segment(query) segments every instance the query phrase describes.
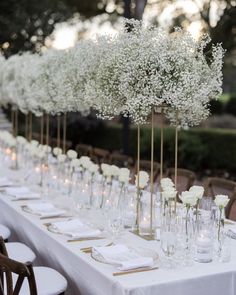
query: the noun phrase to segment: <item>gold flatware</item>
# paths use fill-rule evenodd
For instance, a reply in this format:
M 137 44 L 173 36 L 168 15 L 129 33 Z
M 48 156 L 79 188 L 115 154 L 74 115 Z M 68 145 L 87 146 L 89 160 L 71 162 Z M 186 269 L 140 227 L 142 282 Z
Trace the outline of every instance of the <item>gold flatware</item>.
M 234 221 L 226 219 L 224 222 L 225 224 L 234 225 L 236 223 Z
M 22 201 L 26 201 L 31 200 L 31 201 L 34 200 L 38 200 L 40 199 L 30 198 L 23 198 L 19 199 L 12 199 L 10 200 L 15 202 L 20 201 L 18 202 Z
M 40 220 L 49 219 L 65 218 L 70 218 L 74 216 L 66 215 L 57 215 L 59 216 L 54 216 L 48 217 L 50 216 L 44 216 L 40 217 Z
M 159 269 L 157 268 L 159 267 L 155 267 L 151 268 L 143 268 L 132 270 L 125 271 L 115 272 L 114 271 L 113 276 L 119 276 L 129 274 L 137 273 L 141 272 L 145 272 L 155 270 Z
M 105 237 L 92 237 L 88 238 L 80 238 L 70 239 L 66 241 L 68 242 L 78 242 L 83 241 L 96 240 L 105 239 Z

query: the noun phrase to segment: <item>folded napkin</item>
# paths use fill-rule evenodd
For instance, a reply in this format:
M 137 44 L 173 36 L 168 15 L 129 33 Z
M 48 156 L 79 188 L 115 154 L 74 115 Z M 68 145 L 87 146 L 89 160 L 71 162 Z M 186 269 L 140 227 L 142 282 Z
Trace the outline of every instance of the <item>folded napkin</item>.
M 30 193 L 30 189 L 27 187 L 21 186 L 23 187 L 10 187 L 5 189 L 7 190 L 5 190 L 8 195 L 12 195 L 13 196 L 22 194 L 26 194 Z
M 16 194 L 13 196 L 13 200 L 27 200 L 40 199 L 40 194 L 36 193 L 35 193 L 29 192 L 31 193 L 27 193 L 23 194 L 25 193 Z
M 96 237 L 100 236 L 101 232 L 100 230 L 90 228 L 90 227 L 82 223 L 80 220 L 76 219 L 71 219 L 73 220 L 62 221 L 53 223 L 52 226 L 52 227 L 60 233 L 70 236 L 74 238 L 89 238 Z
M 66 212 L 67 211 L 56 208 L 53 204 L 49 203 L 28 203 L 26 206 L 29 210 L 31 213 L 39 215 L 42 217 L 54 217 L 62 215 L 66 213 Z
M 234 239 L 236 239 L 236 229 L 235 225 L 229 225 L 231 226 L 227 226 L 228 232 L 227 231 L 228 235 L 229 236 Z
M 108 263 L 113 264 L 117 266 L 119 270 L 123 270 L 124 271 L 139 268 L 149 267 L 153 267 L 154 262 L 152 257 L 144 257 L 140 255 L 133 250 L 124 245 L 118 244 L 117 245 L 104 247 L 94 247 L 92 251 L 102 256 L 104 260 Z
M 13 182 L 8 179 L 9 178 L 4 177 L 0 177 L 0 187 L 4 187 L 13 185 Z

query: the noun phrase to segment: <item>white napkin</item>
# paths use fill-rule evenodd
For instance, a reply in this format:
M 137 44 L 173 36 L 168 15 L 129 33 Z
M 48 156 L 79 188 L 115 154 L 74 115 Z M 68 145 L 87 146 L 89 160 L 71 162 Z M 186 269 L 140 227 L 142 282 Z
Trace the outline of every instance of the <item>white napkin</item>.
M 106 262 L 113 264 L 117 266 L 119 270 L 127 270 L 139 268 L 149 267 L 153 267 L 154 262 L 152 257 L 143 257 L 137 253 L 133 250 L 128 248 L 127 246 L 119 244 L 116 244 L 118 245 L 103 247 L 94 247 L 93 250 L 99 254 L 104 258 Z
M 93 229 L 86 225 L 81 222 L 80 220 L 76 219 L 71 219 L 73 220 L 62 221 L 53 223 L 52 225 L 54 229 L 63 234 L 69 235 L 70 236 L 74 238 L 85 238 L 96 237 L 100 236 L 101 232 L 100 230 Z
M 9 178 L 4 177 L 0 177 L 0 187 L 4 187 L 13 185 L 13 182 L 8 179 Z
M 36 199 L 34 200 L 40 199 L 40 194 L 36 193 L 35 193 L 29 192 L 31 193 L 27 193 L 23 194 L 25 193 L 16 194 L 13 196 L 13 200 L 31 200 Z
M 33 213 L 39 215 L 42 217 L 54 217 L 62 215 L 67 212 L 64 210 L 63 210 L 56 208 L 53 204 L 49 203 L 29 203 L 25 206 Z
M 10 187 L 5 189 L 7 190 L 5 190 L 8 195 L 12 195 L 13 196 L 23 194 L 28 194 L 30 191 L 31 190 L 27 187 L 21 186 L 23 187 Z
M 227 224 L 228 234 L 231 238 L 236 239 L 236 229 L 235 225 L 228 225 Z

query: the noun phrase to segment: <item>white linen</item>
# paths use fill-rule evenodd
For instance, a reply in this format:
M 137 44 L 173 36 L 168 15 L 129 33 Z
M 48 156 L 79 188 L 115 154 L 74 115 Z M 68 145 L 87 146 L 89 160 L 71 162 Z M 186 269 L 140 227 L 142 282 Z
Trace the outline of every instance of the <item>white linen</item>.
M 70 236 L 74 238 L 87 238 L 98 237 L 101 235 L 101 231 L 97 229 L 93 229 L 86 225 L 81 222 L 80 220 L 76 219 L 71 219 L 73 220 L 62 221 L 56 222 L 51 224 L 51 225 L 54 229 L 60 233 Z
M 13 185 L 13 182 L 11 181 L 6 177 L 0 177 L 0 187 L 5 187 Z
M 111 240 L 98 240 L 73 243 L 67 243 L 67 237 L 49 232 L 42 221 L 38 217 L 22 211 L 18 202 L 13 202 L 8 198 L 0 194 L 0 222 L 8 226 L 12 232 L 11 238 L 15 240 L 19 239 L 33 249 L 37 255 L 35 265 L 47 265 L 57 270 L 68 279 L 68 289 L 64 294 L 69 295 L 156 295 L 160 294 L 171 295 L 208 295 L 212 294 L 217 295 L 236 295 L 236 240 L 231 240 L 231 261 L 227 263 L 222 263 L 214 262 L 205 264 L 195 263 L 189 267 L 179 267 L 175 270 L 168 270 L 161 268 L 156 270 L 115 277 L 111 275 L 115 270 L 114 266 L 97 262 L 91 256 L 80 251 L 80 248 L 93 246 L 94 247 L 109 244 Z M 122 236 L 122 243 L 138 247 L 144 247 L 152 249 L 156 251 L 161 255 L 160 243 L 155 241 L 146 241 L 131 233 L 125 232 Z M 15 178 L 22 179 L 21 172 L 17 171 L 8 170 L 3 167 L 0 171 L 0 176 L 5 175 L 11 179 L 13 174 Z M 94 218 L 99 218 L 94 212 Z M 67 198 L 65 205 L 69 202 Z
M 40 195 L 41 194 L 35 193 L 21 193 L 23 194 L 19 193 L 21 194 L 16 194 L 13 196 L 12 194 L 13 200 L 37 200 L 41 198 Z
M 30 189 L 28 187 L 22 186 L 20 187 L 10 187 L 5 189 L 5 190 L 7 194 L 12 196 L 26 194 L 30 193 Z
M 116 244 L 118 245 L 103 247 L 95 247 L 93 248 L 93 252 L 95 252 L 101 255 L 107 263 L 113 264 L 117 266 L 119 270 L 124 270 L 122 271 L 128 270 L 147 267 L 153 267 L 154 262 L 152 257 L 143 257 L 141 256 L 133 250 L 124 245 L 120 244 Z
M 32 203 L 30 202 L 26 204 L 27 209 L 32 213 L 38 215 L 39 215 L 42 217 L 54 217 L 62 215 L 66 213 L 66 212 L 67 211 L 56 208 L 53 204 L 49 203 L 43 203 L 36 202 L 38 203 Z

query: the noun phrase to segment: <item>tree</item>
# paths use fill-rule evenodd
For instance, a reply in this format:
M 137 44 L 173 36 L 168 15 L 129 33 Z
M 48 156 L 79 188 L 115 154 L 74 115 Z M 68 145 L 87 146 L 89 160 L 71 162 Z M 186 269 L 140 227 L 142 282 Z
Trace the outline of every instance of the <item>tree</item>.
M 8 57 L 13 54 L 23 51 L 39 51 L 44 44 L 45 38 L 52 33 L 53 30 L 56 23 L 66 20 L 72 15 L 73 11 L 65 3 L 60 0 L 29 0 L 9 0 L 7 1 L 0 1 L 0 26 L 1 30 L 0 37 L 0 50 L 2 50 L 4 55 Z

